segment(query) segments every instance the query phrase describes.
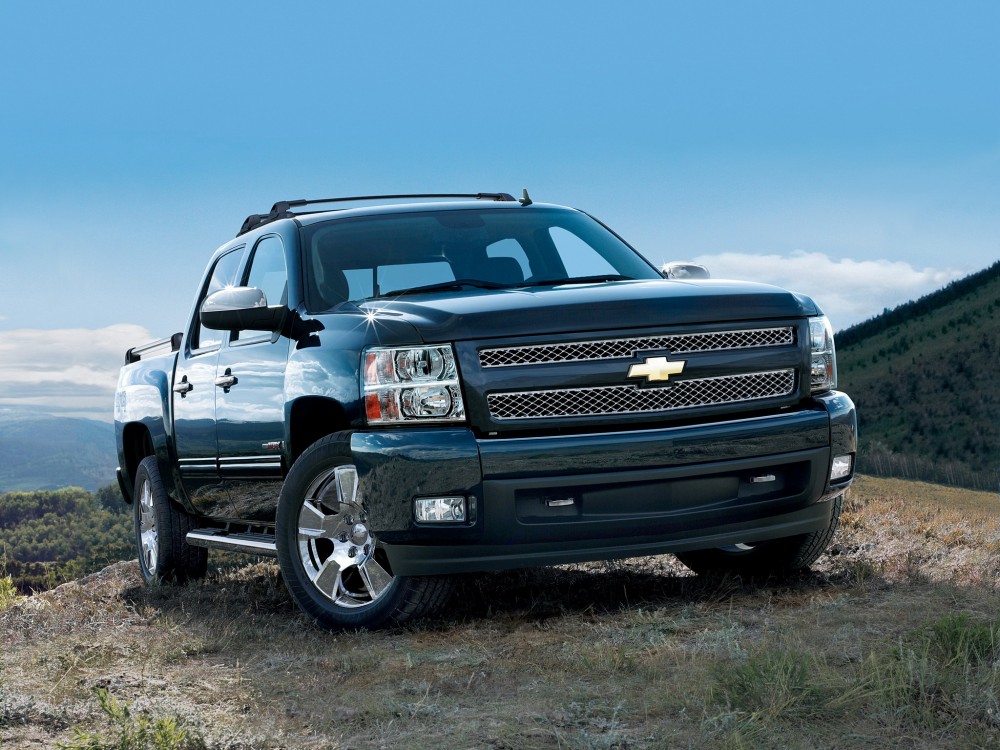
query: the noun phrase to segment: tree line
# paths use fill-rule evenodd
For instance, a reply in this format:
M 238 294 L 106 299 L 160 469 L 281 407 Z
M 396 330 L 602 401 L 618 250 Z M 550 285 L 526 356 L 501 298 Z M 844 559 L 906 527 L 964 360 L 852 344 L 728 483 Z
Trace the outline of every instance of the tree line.
M 112 485 L 91 493 L 76 487 L 47 491 L 11 492 L 0 495 L 0 575 L 10 575 L 18 588 L 25 593 L 47 589 L 101 569 L 110 563 L 135 558 L 135 545 L 130 506 L 126 505 L 117 487 Z
M 894 308 L 887 308 L 880 314 L 837 333 L 836 340 L 838 347 L 848 347 L 885 331 L 894 326 L 902 324 L 915 317 L 929 313 L 965 296 L 992 280 L 1000 277 L 1000 260 L 985 269 L 952 282 L 941 289 L 917 299 L 900 305 Z

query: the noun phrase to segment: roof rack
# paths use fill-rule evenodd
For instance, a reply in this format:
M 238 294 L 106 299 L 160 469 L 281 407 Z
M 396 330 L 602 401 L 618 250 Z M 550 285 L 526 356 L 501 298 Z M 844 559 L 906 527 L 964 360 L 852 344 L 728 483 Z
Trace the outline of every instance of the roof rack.
M 300 214 L 291 213 L 290 209 L 314 204 L 371 200 L 422 198 L 463 198 L 509 202 L 516 202 L 515 198 L 507 193 L 479 193 L 473 194 L 443 193 L 441 194 L 409 194 L 361 196 L 306 200 L 302 199 L 275 202 L 268 214 L 255 214 L 247 217 L 237 235 L 239 236 L 256 228 L 279 219 L 292 217 Z

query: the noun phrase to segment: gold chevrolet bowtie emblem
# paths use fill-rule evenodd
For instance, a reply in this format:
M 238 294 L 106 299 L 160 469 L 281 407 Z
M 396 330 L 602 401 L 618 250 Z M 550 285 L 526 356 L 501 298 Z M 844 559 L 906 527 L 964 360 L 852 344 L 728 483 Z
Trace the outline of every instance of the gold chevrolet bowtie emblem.
M 682 373 L 686 362 L 682 361 L 671 362 L 665 357 L 646 358 L 642 364 L 635 364 L 630 367 L 627 377 L 645 377 L 649 382 L 662 381 L 668 381 L 670 376 Z

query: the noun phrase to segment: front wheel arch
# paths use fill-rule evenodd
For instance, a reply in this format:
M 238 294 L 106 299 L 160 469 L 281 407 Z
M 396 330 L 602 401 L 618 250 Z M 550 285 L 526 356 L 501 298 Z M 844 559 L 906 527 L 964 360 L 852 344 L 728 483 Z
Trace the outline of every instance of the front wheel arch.
M 320 440 L 331 434 L 347 430 L 350 425 L 345 409 L 339 402 L 326 397 L 304 396 L 295 400 L 291 405 L 288 416 L 288 434 L 290 443 L 287 447 L 290 465 L 294 463 L 305 451 Z

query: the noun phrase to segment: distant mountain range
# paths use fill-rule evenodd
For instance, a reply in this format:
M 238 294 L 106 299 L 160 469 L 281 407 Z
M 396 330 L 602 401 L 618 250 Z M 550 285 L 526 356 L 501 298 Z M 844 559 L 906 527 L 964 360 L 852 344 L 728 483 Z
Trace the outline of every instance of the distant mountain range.
M 996 491 L 1000 464 L 1000 261 L 988 268 L 836 334 L 841 387 L 857 403 L 862 452 L 858 467 L 865 472 L 932 481 Z
M 95 420 L 39 415 L 27 411 L 0 409 L 0 492 L 55 489 L 68 486 L 77 486 L 90 491 L 116 482 L 115 471 L 117 464 L 113 425 Z

